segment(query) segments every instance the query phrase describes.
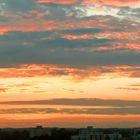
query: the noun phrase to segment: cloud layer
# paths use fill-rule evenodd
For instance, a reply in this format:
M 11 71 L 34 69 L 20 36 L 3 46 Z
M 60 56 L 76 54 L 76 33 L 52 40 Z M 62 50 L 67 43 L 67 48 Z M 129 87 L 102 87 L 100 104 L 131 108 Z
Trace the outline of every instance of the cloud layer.
M 100 99 L 92 98 L 94 99 L 85 98 L 69 99 L 63 98 L 61 99 L 54 99 L 44 100 L 28 101 L 18 101 L 0 102 L 0 104 L 9 104 L 13 105 L 11 104 L 20 105 L 31 105 L 29 104 L 36 105 L 66 105 L 83 106 L 104 106 L 121 107 L 129 107 L 127 106 L 139 107 L 140 105 L 139 99 L 138 101 L 120 100 L 108 100 Z
M 23 64 L 43 64 L 66 65 L 72 65 L 79 67 L 82 65 L 86 65 L 90 67 L 97 65 L 101 66 L 108 65 L 128 65 L 139 66 L 140 57 L 139 32 L 140 23 L 139 22 L 139 16 L 140 10 L 138 6 L 140 2 L 139 0 L 135 1 L 136 2 L 130 0 L 126 2 L 126 1 L 123 2 L 119 0 L 115 2 L 111 0 L 105 1 L 84 0 L 79 1 L 77 0 L 63 1 L 35 0 L 37 1 L 32 0 L 26 1 L 18 0 L 20 1 L 12 0 L 2 0 L 0 3 L 0 8 L 1 12 L 0 17 L 0 67 L 11 67 L 12 64 L 15 68 Z
M 16 107 L 12 108 L 4 109 L 0 109 L 0 114 L 43 114 L 51 114 L 53 113 L 62 114 L 81 115 L 79 114 L 86 115 L 139 115 L 140 113 L 139 109 L 140 105 L 140 102 L 138 101 L 118 100 L 113 100 L 93 99 L 89 99 L 85 98 L 77 99 L 68 99 L 64 98 L 66 99 L 54 99 L 46 100 L 26 101 L 22 101 L 4 102 L 0 102 L 1 105 L 7 104 L 8 105 L 16 105 Z M 32 108 L 28 107 L 26 107 L 25 105 L 29 105 L 28 106 L 32 105 Z M 25 106 L 24 108 L 23 109 L 23 104 Z M 43 106 L 46 105 L 46 107 Z M 47 106 L 48 104 L 49 106 L 49 107 Z M 56 106 L 57 104 L 57 108 Z

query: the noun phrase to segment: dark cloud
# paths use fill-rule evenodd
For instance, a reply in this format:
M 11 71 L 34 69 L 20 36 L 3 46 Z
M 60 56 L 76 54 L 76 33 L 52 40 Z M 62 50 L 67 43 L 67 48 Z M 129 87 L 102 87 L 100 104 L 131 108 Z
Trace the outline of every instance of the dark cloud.
M 33 63 L 40 64 L 46 64 L 65 65 L 73 65 L 78 67 L 83 66 L 98 66 L 117 65 L 131 65 L 135 66 L 139 65 L 140 58 L 139 57 L 140 54 L 135 52 L 129 52 L 121 53 L 121 51 L 114 52 L 114 51 L 99 52 L 93 53 L 95 54 L 91 53 L 83 52 L 83 53 L 71 51 L 72 52 L 66 51 L 62 48 L 57 49 L 53 48 L 41 47 L 43 48 L 37 47 L 36 48 L 30 47 L 29 48 L 16 46 L 11 46 L 11 48 L 5 46 L 1 49 L 0 58 L 0 67 L 9 67 L 13 66 L 16 67 L 22 64 L 35 64 Z
M 34 8 L 35 6 L 36 8 L 36 5 L 34 1 L 35 0 L 30 0 L 26 1 L 26 0 L 25 1 L 21 0 L 16 1 L 18 0 L 1 0 L 0 4 L 1 3 L 4 3 L 4 6 L 3 6 L 6 10 L 16 12 L 20 11 L 25 12 L 30 10 Z
M 80 29 L 76 29 L 64 30 L 60 31 L 60 33 L 74 34 L 77 34 L 75 35 L 80 34 L 85 34 L 90 33 L 94 34 L 99 32 L 103 32 L 104 30 L 105 29 L 95 28 L 78 28 Z
M 128 87 L 122 87 L 116 89 L 125 90 L 129 90 L 136 91 L 140 91 L 140 84 L 138 83 L 134 84 L 133 84 L 126 86 Z M 131 74 L 130 76 L 132 76 Z M 137 77 L 139 77 L 138 75 Z
M 37 3 L 37 1 L 31 0 L 26 1 L 20 0 L 1 0 L 0 5 L 0 11 L 2 11 L 0 15 L 0 67 L 18 67 L 23 64 L 42 64 L 65 65 L 70 65 L 76 67 L 89 66 L 87 67 L 98 66 L 116 66 L 120 65 L 139 66 L 140 58 L 140 52 L 139 29 L 140 25 L 138 16 L 140 12 L 139 8 L 135 8 L 120 6 L 115 7 L 107 4 L 103 5 L 99 2 L 100 6 L 92 5 L 86 2 L 78 1 L 68 1 L 70 2 L 62 1 L 61 2 L 55 1 L 51 1 L 44 4 Z M 139 77 L 139 70 L 130 73 L 132 77 Z M 101 12 L 95 12 L 100 8 Z M 123 3 L 119 1 L 119 3 L 123 5 Z M 63 70 L 58 72 L 63 73 Z M 124 3 L 129 5 L 129 3 Z
M 139 108 L 133 107 L 128 107 L 124 108 L 77 108 L 79 109 L 73 108 L 65 108 L 67 109 L 63 108 L 58 109 L 56 108 L 23 108 L 7 109 L 0 109 L 0 114 L 31 114 L 29 113 L 34 114 L 48 114 L 52 113 L 67 114 L 91 114 L 95 115 L 99 114 L 106 115 L 128 115 L 132 114 L 139 115 L 140 113 L 140 112 Z
M 140 88 L 131 88 L 127 87 L 129 88 L 118 88 L 116 89 L 126 90 L 139 91 L 140 91 Z
M 85 32 L 91 32 L 95 33 L 99 31 L 99 29 L 94 28 L 96 29 L 81 29 L 68 31 L 68 30 L 60 32 L 57 33 L 52 31 L 48 32 L 13 32 L 9 33 L 4 36 L 2 36 L 0 40 L 1 40 L 0 45 L 1 43 L 0 52 L 0 67 L 12 66 L 10 65 L 17 66 L 23 64 L 33 64 L 35 63 L 40 64 L 44 64 L 67 65 L 77 65 L 77 67 L 81 66 L 82 65 L 95 66 L 100 65 L 98 66 L 107 65 L 132 65 L 137 66 L 139 65 L 140 57 L 140 53 L 138 52 L 120 48 L 121 49 L 111 50 L 100 50 L 103 46 L 107 46 L 109 48 L 113 48 L 114 42 L 118 42 L 113 39 L 100 39 L 96 38 L 92 39 L 87 39 L 69 40 L 61 38 L 61 34 L 65 32 L 66 33 L 67 32 L 77 34 L 81 34 Z M 95 51 L 91 50 L 95 49 Z
M 13 105 L 11 104 L 22 105 L 26 104 L 29 105 L 27 104 L 38 105 L 65 105 L 82 106 L 104 106 L 121 107 L 129 107 L 127 106 L 139 107 L 140 105 L 140 101 L 136 101 L 122 100 L 111 100 L 97 99 L 95 98 L 91 99 L 85 98 L 82 98 L 78 99 L 56 99 L 44 100 L 28 101 L 18 101 L 4 102 L 0 102 L 0 104 L 9 104 Z

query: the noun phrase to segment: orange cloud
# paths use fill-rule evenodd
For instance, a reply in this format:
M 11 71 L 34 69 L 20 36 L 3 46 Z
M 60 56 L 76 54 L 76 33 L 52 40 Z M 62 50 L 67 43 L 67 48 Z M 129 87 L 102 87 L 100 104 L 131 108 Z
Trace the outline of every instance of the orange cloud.
M 0 73 L 0 78 L 20 77 L 32 77 L 49 76 L 68 76 L 73 77 L 77 79 L 83 79 L 91 77 L 97 77 L 108 74 L 114 74 L 117 76 L 136 77 L 136 74 L 138 70 L 139 72 L 140 67 L 138 66 L 101 66 L 97 66 L 86 68 L 74 68 L 67 66 L 46 65 L 41 64 L 43 65 L 31 64 L 33 65 L 21 65 L 20 67 L 16 68 L 1 68 Z M 138 78 L 140 76 L 138 75 L 137 75 Z
M 0 24 L 0 36 L 5 34 L 6 32 L 10 31 L 10 28 L 5 26 L 1 26 Z
M 61 4 L 72 4 L 78 1 L 76 0 L 36 0 L 36 2 L 40 4 L 44 3 L 48 3 Z
M 132 42 L 125 42 L 123 43 L 115 43 L 116 48 L 124 48 L 132 50 L 139 52 L 140 52 L 140 45 L 138 41 L 138 43 Z
M 105 5 L 118 6 L 119 7 L 126 6 L 130 6 L 130 7 L 140 4 L 140 0 L 134 0 L 136 1 L 132 0 L 83 0 L 83 3 L 86 4 L 96 4 L 94 3 Z
M 134 0 L 136 1 L 132 0 L 122 0 L 124 1 L 120 0 L 114 0 L 116 1 L 112 0 L 82 0 L 81 3 L 84 4 L 97 4 L 108 5 L 121 7 L 124 6 L 130 6 L 130 7 L 140 4 L 140 0 Z M 77 0 L 36 0 L 36 2 L 40 4 L 47 3 L 62 4 L 73 4 L 79 1 Z
M 91 52 L 103 50 L 112 50 L 124 48 L 137 51 L 139 52 L 140 50 L 140 45 L 138 41 L 138 43 L 136 42 L 137 43 L 129 42 L 129 41 L 121 43 L 121 40 L 132 40 L 132 36 L 135 39 L 139 39 L 139 32 L 135 33 L 137 32 L 128 33 L 130 32 L 102 32 L 104 33 L 100 32 L 102 33 L 90 34 L 65 34 L 61 37 L 69 40 L 75 40 L 86 39 L 84 40 L 89 39 L 98 38 L 115 39 L 119 39 L 120 41 L 120 43 L 115 43 L 115 44 L 111 46 L 113 47 L 107 46 L 103 46 L 96 48 L 91 48 L 91 47 L 87 49 L 88 48 L 72 48 L 72 50 L 77 51 L 86 51 Z
M 7 25 L 7 23 L 4 25 L 0 25 L 0 35 L 3 35 L 8 32 L 17 31 L 26 32 L 41 31 L 47 31 L 52 30 L 60 28 L 55 25 L 58 24 L 55 20 L 47 20 L 39 18 L 44 15 L 43 14 L 38 12 L 39 11 L 30 11 L 31 14 L 33 14 L 37 15 L 36 20 L 32 19 L 33 18 L 27 19 L 21 19 L 20 21 L 13 24 L 13 23 L 10 24 L 9 22 Z M 28 24 L 29 23 L 31 24 Z
M 0 88 L 0 92 L 4 92 L 8 89 L 5 88 Z
M 90 28 L 95 28 L 100 26 L 107 27 L 105 21 L 93 20 L 86 20 L 76 19 L 78 20 L 71 19 L 62 21 L 58 20 L 54 20 L 48 19 L 48 20 L 41 18 L 43 15 L 44 14 L 34 10 L 32 11 L 30 11 L 29 17 L 31 18 L 29 19 L 21 19 L 17 22 L 15 23 L 10 23 L 10 21 L 7 25 L 7 23 L 4 25 L 0 25 L 0 34 L 3 35 L 8 32 L 15 31 L 25 32 L 44 31 L 59 30 L 72 29 L 85 28 L 83 27 Z M 37 15 L 35 19 L 32 19 L 30 16 L 30 14 L 34 14 Z M 28 24 L 29 23 L 31 24 Z
M 140 38 L 139 37 L 139 33 L 137 32 L 132 33 L 126 32 L 100 32 L 102 33 L 90 34 L 84 34 L 80 35 L 82 34 L 78 35 L 72 34 L 67 34 L 62 37 L 70 40 L 83 39 L 91 39 L 96 37 L 99 38 L 97 37 L 102 38 L 119 39 L 132 39 L 132 37 L 136 39 Z
M 44 16 L 45 14 L 42 12 L 40 12 L 36 10 L 31 10 L 30 13 L 31 15 L 35 15 L 40 18 Z
M 87 34 L 77 35 L 67 34 L 62 37 L 69 40 L 85 39 L 91 39 L 95 37 L 95 35 L 91 34 Z
M 133 36 L 133 39 L 138 39 L 139 37 L 140 32 L 139 34 L 139 32 L 100 32 L 102 33 L 98 33 L 97 32 L 96 37 L 106 38 L 115 39 L 131 39 L 131 41 Z
M 139 79 L 140 75 L 140 70 L 138 70 L 133 72 L 132 72 L 130 76 L 131 77 L 137 78 L 138 77 Z
M 30 77 L 47 76 L 73 76 L 78 78 L 79 76 L 79 78 L 84 77 L 86 77 L 92 74 L 92 75 L 96 76 L 100 76 L 101 75 L 99 71 L 93 70 L 91 72 L 89 68 L 89 70 L 87 69 L 88 70 L 74 68 L 70 68 L 66 66 L 66 67 L 51 65 L 39 65 L 33 64 L 31 65 L 22 65 L 18 68 L 2 68 L 0 72 L 0 78 L 18 77 Z M 88 72 L 90 71 L 90 73 Z

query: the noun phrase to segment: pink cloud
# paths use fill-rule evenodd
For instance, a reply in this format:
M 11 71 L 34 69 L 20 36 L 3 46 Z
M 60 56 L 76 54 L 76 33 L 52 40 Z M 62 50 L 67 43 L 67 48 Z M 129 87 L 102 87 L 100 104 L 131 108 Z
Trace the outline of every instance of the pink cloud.
M 48 65 L 39 65 L 35 64 L 29 65 L 25 64 L 27 65 L 21 65 L 20 67 L 16 68 L 1 68 L 0 74 L 0 78 L 4 78 L 21 77 L 32 77 L 49 76 L 53 77 L 58 76 L 69 76 L 74 78 L 75 79 L 84 79 L 92 77 L 96 77 L 94 78 L 101 76 L 105 74 L 114 74 L 117 76 L 135 77 L 140 77 L 137 71 L 139 71 L 140 69 L 140 67 L 138 66 L 101 66 L 97 66 L 86 68 L 74 68 L 66 66 Z M 4 90 L 3 88 L 2 91 Z
M 116 1 L 112 0 L 82 0 L 81 3 L 84 4 L 97 4 L 108 5 L 120 7 L 126 6 L 133 7 L 131 6 L 135 6 L 139 4 L 140 4 L 140 0 L 134 0 L 136 1 L 132 0 L 122 0 L 124 1 L 120 0 L 114 0 Z M 76 4 L 74 3 L 78 2 L 78 0 L 36 0 L 36 2 L 40 4 L 47 3 L 62 4 L 62 5 L 66 4 L 64 5 L 71 4 Z

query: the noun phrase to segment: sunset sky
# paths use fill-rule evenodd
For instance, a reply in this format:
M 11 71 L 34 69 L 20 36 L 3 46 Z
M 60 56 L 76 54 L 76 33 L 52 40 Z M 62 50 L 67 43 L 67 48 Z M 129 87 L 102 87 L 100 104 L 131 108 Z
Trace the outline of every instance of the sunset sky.
M 38 125 L 42 125 L 52 127 L 56 126 L 61 127 L 84 127 L 88 125 L 93 125 L 97 127 L 136 127 L 140 126 L 140 0 L 0 0 L 0 127 L 29 127 Z

